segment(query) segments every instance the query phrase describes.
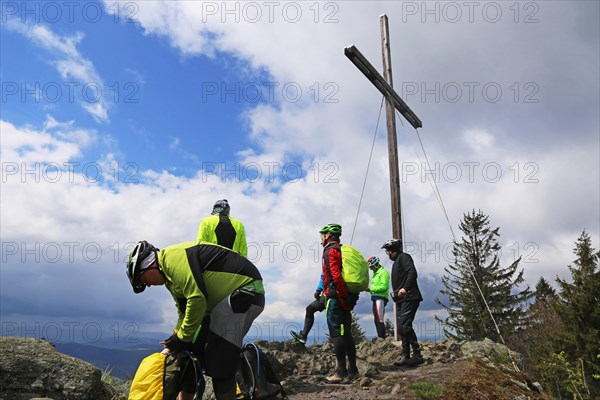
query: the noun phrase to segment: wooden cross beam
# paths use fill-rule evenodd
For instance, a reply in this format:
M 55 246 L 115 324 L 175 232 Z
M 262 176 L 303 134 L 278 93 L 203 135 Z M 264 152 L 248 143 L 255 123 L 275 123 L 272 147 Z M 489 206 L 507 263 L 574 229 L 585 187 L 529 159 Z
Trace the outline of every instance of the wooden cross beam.
M 395 107 L 414 128 L 422 128 L 422 122 L 390 85 L 354 45 L 350 46 L 345 48 L 344 53 L 355 65 L 372 83 L 385 97 L 388 102 L 392 103 Z

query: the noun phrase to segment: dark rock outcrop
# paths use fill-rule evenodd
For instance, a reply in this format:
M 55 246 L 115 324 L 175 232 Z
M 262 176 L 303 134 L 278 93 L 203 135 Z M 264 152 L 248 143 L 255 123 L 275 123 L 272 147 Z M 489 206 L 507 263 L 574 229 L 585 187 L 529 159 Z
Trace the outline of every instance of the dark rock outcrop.
M 101 371 L 87 362 L 57 352 L 52 344 L 44 340 L 12 337 L 0 337 L 0 400 L 29 400 L 33 398 L 44 398 L 56 400 L 112 400 L 115 396 L 112 388 L 101 381 Z

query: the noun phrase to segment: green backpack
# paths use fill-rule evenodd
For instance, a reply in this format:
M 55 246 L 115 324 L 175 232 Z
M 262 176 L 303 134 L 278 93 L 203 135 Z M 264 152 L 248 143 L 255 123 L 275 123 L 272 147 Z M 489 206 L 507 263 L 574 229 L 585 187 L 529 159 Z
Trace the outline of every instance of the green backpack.
M 357 294 L 367 289 L 369 285 L 369 270 L 367 262 L 359 251 L 355 248 L 349 245 L 344 244 L 341 246 L 342 262 L 342 277 L 344 280 L 348 289 L 349 293 Z

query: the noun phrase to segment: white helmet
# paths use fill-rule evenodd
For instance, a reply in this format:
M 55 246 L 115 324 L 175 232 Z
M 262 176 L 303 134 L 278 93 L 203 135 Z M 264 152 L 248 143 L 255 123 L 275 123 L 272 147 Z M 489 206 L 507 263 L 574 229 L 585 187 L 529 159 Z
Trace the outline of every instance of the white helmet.
M 142 270 L 142 265 L 147 258 L 152 255 L 156 256 L 158 249 L 146 241 L 140 241 L 135 246 L 131 252 L 126 266 L 126 273 L 132 286 L 134 293 L 140 293 L 144 291 L 147 286 L 139 281 L 139 277 Z

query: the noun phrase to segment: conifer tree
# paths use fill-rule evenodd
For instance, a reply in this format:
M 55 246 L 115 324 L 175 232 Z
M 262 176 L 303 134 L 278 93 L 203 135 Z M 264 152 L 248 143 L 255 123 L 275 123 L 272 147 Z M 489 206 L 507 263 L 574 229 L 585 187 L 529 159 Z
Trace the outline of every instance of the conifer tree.
M 356 344 L 367 340 L 365 332 L 360 325 L 358 317 L 354 311 L 351 312 L 352 321 L 351 326 L 351 330 L 352 336 Z
M 487 309 L 485 302 L 489 306 L 500 332 L 503 336 L 515 331 L 524 324 L 525 311 L 524 304 L 532 295 L 528 286 L 523 290 L 519 291 L 517 286 L 524 282 L 523 269 L 518 271 L 520 258 L 507 267 L 501 267 L 499 258 L 501 247 L 498 242 L 500 228 L 490 229 L 489 224 L 489 217 L 482 212 L 473 210 L 463 216 L 459 226 L 464 235 L 459 242 L 454 242 L 453 255 L 455 259 L 454 264 L 446 266 L 442 282 L 446 288 L 440 292 L 450 300 L 447 305 L 438 299 L 435 300 L 447 311 L 448 315 L 445 319 L 435 318 L 445 324 L 444 333 L 449 337 L 461 340 L 479 340 L 487 337 L 495 341 L 500 341 L 496 327 Z
M 388 337 L 394 337 L 395 333 L 394 329 L 394 325 L 392 321 L 390 319 L 386 319 L 384 322 L 384 326 L 387 338 Z
M 522 365 L 529 374 L 535 379 L 543 381 L 548 374 L 548 370 L 545 366 L 546 362 L 551 359 L 554 339 L 560 330 L 561 326 L 560 318 L 552 305 L 557 300 L 558 296 L 555 290 L 544 277 L 540 277 L 535 287 L 534 297 L 534 301 L 526 312 L 527 318 L 527 324 L 520 330 L 509 336 L 506 340 L 509 347 L 523 356 Z
M 541 301 L 545 301 L 547 302 L 551 300 L 556 298 L 556 292 L 555 290 L 544 277 L 540 277 L 536 285 L 534 294 L 535 304 Z
M 555 290 L 544 277 L 540 277 L 536 285 L 533 295 L 534 301 L 527 311 L 527 328 L 531 327 L 535 330 L 541 330 L 545 332 L 538 332 L 538 334 L 543 334 L 547 333 L 554 336 L 555 332 L 559 327 L 560 322 L 553 307 L 553 303 L 559 298 Z M 553 328 L 551 334 L 548 330 L 548 327 L 543 324 L 550 324 Z
M 600 392 L 600 343 L 600 271 L 598 267 L 600 252 L 596 252 L 592 245 L 590 235 L 583 231 L 575 243 L 574 254 L 578 257 L 569 268 L 572 282 L 557 278 L 560 289 L 558 302 L 553 303 L 562 323 L 562 329 L 556 339 L 556 352 L 564 351 L 567 360 L 582 369 L 582 374 L 585 378 L 583 386 L 591 398 L 600 398 Z

